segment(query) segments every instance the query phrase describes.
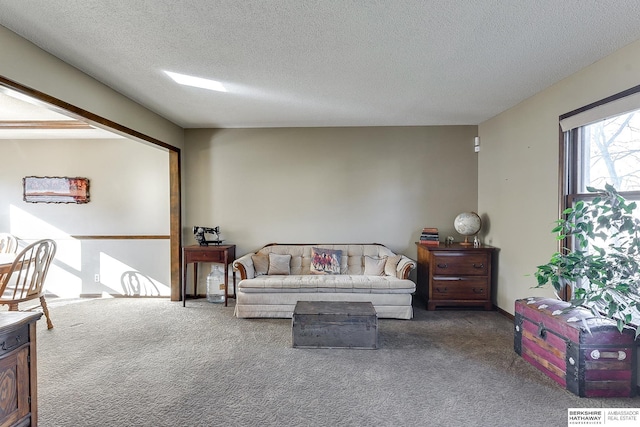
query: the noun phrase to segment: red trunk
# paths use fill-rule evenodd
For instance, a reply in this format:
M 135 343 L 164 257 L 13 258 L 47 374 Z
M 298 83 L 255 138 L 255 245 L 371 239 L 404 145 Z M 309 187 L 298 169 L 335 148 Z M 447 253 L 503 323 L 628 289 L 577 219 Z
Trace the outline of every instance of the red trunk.
M 636 395 L 636 358 L 637 344 L 634 340 L 634 331 L 628 327 L 621 333 L 617 330 L 616 323 L 609 319 L 595 318 L 588 309 L 576 308 L 561 312 L 569 307 L 569 303 L 553 299 L 529 298 L 525 300 L 517 300 L 515 304 L 515 330 L 514 347 L 516 352 L 563 387 L 581 397 L 632 397 Z

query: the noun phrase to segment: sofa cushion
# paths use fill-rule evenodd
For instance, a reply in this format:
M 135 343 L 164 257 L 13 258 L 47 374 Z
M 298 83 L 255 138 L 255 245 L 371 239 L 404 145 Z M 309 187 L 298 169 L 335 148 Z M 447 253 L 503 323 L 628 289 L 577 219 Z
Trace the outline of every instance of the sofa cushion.
M 368 256 L 364 256 L 364 275 L 382 276 L 384 272 L 387 257 L 381 258 Z
M 261 254 L 257 254 L 251 256 L 251 257 L 255 271 L 255 277 L 268 274 L 269 264 L 269 256 Z
M 311 257 L 310 272 L 313 274 L 340 274 L 341 270 L 340 266 L 342 255 L 342 250 L 330 249 L 313 247 L 311 251 Z
M 282 255 L 273 253 L 269 253 L 269 262 L 268 275 L 290 275 L 290 268 L 291 254 Z
M 407 279 L 399 279 L 394 276 L 337 275 L 291 275 L 287 276 L 263 276 L 252 279 L 242 280 L 238 285 L 239 292 L 244 293 L 265 292 L 272 293 L 285 292 L 308 293 L 338 292 L 353 293 L 411 293 L 415 291 L 415 283 Z
M 402 257 L 402 255 L 395 255 L 393 256 L 389 256 L 387 257 L 384 269 L 384 273 L 389 276 L 396 276 L 397 274 L 397 270 L 398 264 L 400 261 Z

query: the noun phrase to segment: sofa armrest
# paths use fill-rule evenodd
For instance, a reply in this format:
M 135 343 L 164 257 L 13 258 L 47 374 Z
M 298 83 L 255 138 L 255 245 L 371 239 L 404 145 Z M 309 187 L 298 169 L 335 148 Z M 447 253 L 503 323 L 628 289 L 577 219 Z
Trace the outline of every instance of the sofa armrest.
M 251 257 L 255 253 L 249 253 L 237 259 L 233 262 L 233 267 L 234 271 L 240 272 L 240 280 L 247 279 L 255 277 L 255 270 L 253 265 L 253 261 Z
M 397 277 L 401 279 L 408 279 L 410 272 L 418 265 L 415 261 L 403 255 L 398 264 L 397 269 Z

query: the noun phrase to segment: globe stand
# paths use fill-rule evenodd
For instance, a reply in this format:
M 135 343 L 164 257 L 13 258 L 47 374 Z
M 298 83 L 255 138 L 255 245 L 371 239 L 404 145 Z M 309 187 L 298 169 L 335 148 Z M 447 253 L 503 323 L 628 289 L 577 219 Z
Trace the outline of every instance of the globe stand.
M 469 242 L 468 240 L 468 236 L 465 236 L 465 240 L 459 244 L 462 246 L 472 246 L 473 244 L 473 242 Z

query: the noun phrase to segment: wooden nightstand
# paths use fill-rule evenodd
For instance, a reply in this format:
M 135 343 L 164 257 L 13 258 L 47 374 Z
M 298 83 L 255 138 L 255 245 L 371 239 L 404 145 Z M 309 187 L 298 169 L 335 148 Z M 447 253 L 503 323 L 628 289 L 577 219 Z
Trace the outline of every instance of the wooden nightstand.
M 194 297 L 197 297 L 197 278 L 198 262 L 219 263 L 224 264 L 225 285 L 224 300 L 224 305 L 227 306 L 228 290 L 228 278 L 229 266 L 235 259 L 235 245 L 217 245 L 205 246 L 193 245 L 184 247 L 182 255 L 183 263 L 182 299 L 183 307 L 186 305 L 186 293 L 187 267 L 189 263 L 194 263 Z M 233 275 L 234 294 L 230 297 L 236 299 L 236 275 L 234 270 Z
M 482 306 L 486 311 L 493 308 L 491 287 L 494 275 L 493 266 L 497 248 L 485 245 L 479 247 L 465 246 L 459 244 L 432 246 L 417 243 L 418 249 L 417 294 L 426 301 L 428 310 L 434 310 L 439 306 Z

